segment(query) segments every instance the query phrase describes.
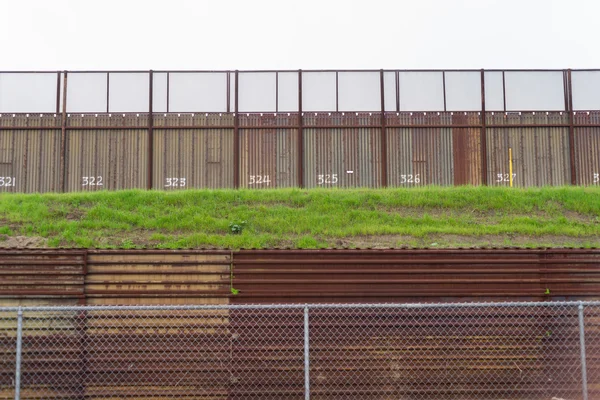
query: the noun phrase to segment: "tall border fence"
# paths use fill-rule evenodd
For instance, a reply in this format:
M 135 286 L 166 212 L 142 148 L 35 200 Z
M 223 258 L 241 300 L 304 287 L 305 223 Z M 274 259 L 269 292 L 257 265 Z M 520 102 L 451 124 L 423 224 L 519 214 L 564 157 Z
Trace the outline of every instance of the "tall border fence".
M 193 188 L 349 187 L 409 187 L 421 185 L 495 185 L 499 186 L 600 185 L 600 70 L 362 70 L 301 70 L 297 71 L 108 71 L 0 72 L 0 191 L 29 192 L 111 190 L 135 188 L 174 190 Z
M 254 398 L 292 399 L 378 399 L 385 398 L 408 399 L 595 399 L 600 395 L 600 332 L 599 328 L 600 302 L 548 302 L 544 303 L 483 303 L 306 305 L 138 306 L 0 308 L 0 399 L 127 398 L 249 399 Z

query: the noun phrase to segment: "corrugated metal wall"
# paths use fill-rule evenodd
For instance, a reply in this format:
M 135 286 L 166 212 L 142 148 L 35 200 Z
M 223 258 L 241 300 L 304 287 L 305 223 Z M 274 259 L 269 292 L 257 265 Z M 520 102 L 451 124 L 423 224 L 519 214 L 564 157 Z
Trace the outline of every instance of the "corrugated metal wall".
M 191 188 L 232 188 L 234 175 L 234 129 L 234 118 L 232 114 L 169 114 L 154 117 L 154 149 L 153 188 L 161 190 L 173 190 Z M 207 127 L 203 129 L 185 128 L 186 126 L 193 127 Z M 160 129 L 165 126 L 171 129 Z M 207 129 L 212 126 L 216 128 Z
M 67 126 L 72 127 L 86 127 L 87 129 L 70 129 L 67 134 L 66 169 L 66 191 L 80 191 L 113 190 L 137 188 L 145 188 L 147 181 L 147 146 L 148 134 L 146 130 L 140 129 L 130 129 L 126 127 L 140 127 L 148 125 L 148 115 L 120 115 L 72 115 L 68 117 Z M 102 129 L 102 127 L 121 127 L 124 129 Z M 89 129 L 89 127 L 96 127 L 99 129 Z
M 65 191 L 112 190 L 147 187 L 151 164 L 153 189 L 166 190 L 193 188 L 234 188 L 235 168 L 239 171 L 239 187 L 246 188 L 299 187 L 299 167 L 303 166 L 303 187 L 380 187 L 384 182 L 383 162 L 386 161 L 387 185 L 393 187 L 407 187 L 419 185 L 478 185 L 483 182 L 482 169 L 486 160 L 488 185 L 509 186 L 509 164 L 508 149 L 512 148 L 514 183 L 517 187 L 569 185 L 571 181 L 571 153 L 569 138 L 571 123 L 574 129 L 574 161 L 577 185 L 600 184 L 600 132 L 600 112 L 576 113 L 572 122 L 566 112 L 487 113 L 486 125 L 482 126 L 480 113 L 403 113 L 386 113 L 384 127 L 379 113 L 305 113 L 301 125 L 297 114 L 240 114 L 236 120 L 235 114 L 162 114 L 153 116 L 153 158 L 149 160 L 149 123 L 147 114 L 127 114 L 69 115 L 65 127 Z M 61 116 L 52 115 L 16 115 L 0 115 L 0 179 L 0 191 L 31 192 L 60 191 Z M 235 151 L 236 121 L 239 127 L 239 151 Z M 386 154 L 382 155 L 382 128 L 385 128 Z M 482 150 L 481 133 L 485 129 L 486 151 Z M 300 126 L 302 130 L 302 150 L 298 138 Z
M 546 289 L 559 298 L 600 298 L 599 287 L 594 278 L 600 271 L 600 250 L 541 249 L 465 249 L 453 250 L 390 249 L 386 250 L 243 250 L 234 254 L 234 286 L 241 292 L 231 299 L 233 303 L 369 303 L 495 301 L 501 300 L 530 301 L 549 300 Z
M 581 127 L 575 129 L 574 137 L 575 149 L 576 181 L 578 185 L 600 185 L 600 128 L 596 127 Z M 593 124 L 600 125 L 600 112 L 576 113 L 574 117 L 574 121 L 576 125 L 586 125 Z
M 0 129 L 0 192 L 24 192 L 28 193 L 41 192 L 59 191 L 61 123 L 60 117 L 53 115 L 30 115 L 16 114 L 16 115 L 0 115 L 0 127 L 14 127 L 15 129 Z M 55 128 L 51 129 L 19 130 L 18 127 L 26 127 Z
M 214 251 L 210 252 L 200 251 L 163 252 L 159 251 L 102 251 L 98 250 L 89 252 L 85 285 L 85 292 L 88 304 L 100 305 L 125 304 L 226 304 L 230 293 L 230 271 L 231 253 L 224 251 Z
M 381 149 L 381 128 L 371 126 L 376 125 L 381 125 L 380 115 L 365 113 L 326 114 L 304 114 L 304 183 L 306 188 L 323 187 L 367 187 L 376 188 L 381 186 L 382 178 Z M 365 128 L 356 127 L 344 128 L 345 125 L 358 126 L 363 124 Z
M 239 116 L 240 131 L 240 187 L 249 188 L 270 188 L 298 186 L 298 129 L 298 115 L 278 114 L 253 114 Z M 245 127 L 265 127 L 260 129 L 242 129 Z M 288 126 L 295 129 L 275 128 Z
M 452 128 L 453 145 L 454 177 L 454 185 L 480 185 L 482 182 L 482 165 L 481 128 L 476 126 L 480 124 L 482 117 L 479 113 L 453 113 L 452 118 L 453 125 L 462 126 Z
M 509 186 L 509 147 L 512 151 L 514 186 L 519 187 L 569 185 L 570 181 L 569 129 L 565 127 L 552 127 L 552 125 L 569 124 L 569 117 L 567 113 L 498 113 L 487 116 L 487 126 L 507 126 L 507 128 L 497 127 L 488 127 L 487 132 L 488 176 L 488 184 L 496 186 Z M 536 125 L 538 124 L 551 125 L 547 127 L 522 127 L 522 125 Z M 520 127 L 510 128 L 511 125 L 520 125 Z
M 15 250 L 9 249 L 0 251 L 0 306 L 35 305 L 75 305 L 85 302 L 84 286 L 87 252 L 83 250 Z
M 452 146 L 452 130 L 448 128 L 395 128 L 391 127 L 386 129 L 388 141 L 388 185 L 406 187 L 422 185 L 453 185 L 454 165 Z M 439 115 L 434 113 L 428 114 L 421 113 L 417 114 L 404 113 L 392 118 L 388 117 L 386 122 L 387 126 L 404 125 L 452 125 L 452 120 L 450 114 Z

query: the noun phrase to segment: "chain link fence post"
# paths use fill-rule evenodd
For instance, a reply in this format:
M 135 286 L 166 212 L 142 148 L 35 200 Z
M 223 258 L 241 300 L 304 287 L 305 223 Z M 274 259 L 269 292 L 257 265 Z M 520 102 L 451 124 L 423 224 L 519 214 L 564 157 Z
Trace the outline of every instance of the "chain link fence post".
M 582 380 L 582 384 L 583 400 L 588 400 L 587 375 L 586 359 L 585 338 L 584 312 L 584 307 L 582 302 L 580 301 L 578 306 L 579 324 L 580 347 L 581 357 Z
M 22 341 L 22 330 L 23 316 L 23 312 L 21 307 L 19 307 L 17 313 L 17 331 L 16 350 L 15 373 L 15 400 L 20 400 L 20 392 L 21 370 L 21 363 Z
M 309 308 L 307 304 L 304 308 L 304 369 L 305 391 L 305 400 L 310 400 L 310 360 L 309 355 L 310 351 L 309 334 Z

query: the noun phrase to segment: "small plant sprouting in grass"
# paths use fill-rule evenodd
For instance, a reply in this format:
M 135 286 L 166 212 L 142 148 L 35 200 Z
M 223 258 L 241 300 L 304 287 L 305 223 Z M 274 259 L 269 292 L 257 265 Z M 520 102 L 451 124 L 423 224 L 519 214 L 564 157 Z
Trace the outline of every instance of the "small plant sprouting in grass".
M 229 224 L 229 228 L 231 233 L 234 234 L 241 234 L 244 228 L 247 224 L 247 222 L 246 221 L 242 221 L 240 222 L 233 222 Z

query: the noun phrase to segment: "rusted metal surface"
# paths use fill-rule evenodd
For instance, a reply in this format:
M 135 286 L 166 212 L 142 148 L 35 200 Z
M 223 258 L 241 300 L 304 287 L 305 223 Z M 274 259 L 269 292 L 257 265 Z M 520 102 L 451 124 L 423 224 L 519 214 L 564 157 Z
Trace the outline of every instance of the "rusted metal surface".
M 378 303 L 521 300 L 592 300 L 600 297 L 600 250 L 595 249 L 299 250 L 243 250 L 236 252 L 196 250 L 17 250 L 0 250 L 1 305 L 71 304 L 84 297 L 87 304 L 215 304 L 280 303 Z M 30 314 L 25 323 L 23 343 L 23 398 L 126 398 L 149 399 L 167 396 L 193 398 L 303 398 L 303 310 L 222 310 L 140 311 L 130 315 L 114 310 L 53 315 Z M 316 398 L 387 398 L 397 392 L 399 386 L 416 398 L 498 397 L 498 384 L 511 388 L 511 394 L 501 398 L 537 398 L 547 387 L 538 385 L 552 368 L 578 365 L 577 310 L 498 308 L 484 314 L 478 309 L 335 309 L 313 306 L 310 313 L 311 394 Z M 0 320 L 0 383 L 8 385 L 12 362 L 2 363 L 14 354 L 15 321 Z M 568 374 L 551 384 L 575 398 L 578 381 Z M 598 348 L 588 345 L 589 372 L 596 374 Z M 54 298 L 44 298 L 39 294 L 51 284 L 59 288 Z M 586 326 L 588 337 L 598 334 L 594 321 Z M 231 286 L 240 291 L 235 297 L 228 294 Z M 9 391 L 0 387 L 0 396 L 9 397 Z M 448 384 L 453 378 L 468 384 Z
M 233 252 L 220 250 L 43 250 L 8 249 L 0 251 L 0 274 L 3 278 L 0 291 L 5 305 L 26 299 L 37 301 L 45 297 L 75 299 L 92 304 L 218 304 L 230 301 L 237 304 L 252 303 L 292 303 L 423 302 L 493 300 L 536 300 L 593 299 L 600 298 L 600 249 L 478 249 L 298 250 L 242 250 Z M 232 287 L 240 291 L 236 296 L 229 293 Z
M 141 251 L 98 250 L 88 252 L 88 272 L 85 278 L 85 291 L 88 304 L 218 304 L 227 303 L 230 292 L 230 273 L 231 253 L 226 251 Z
M 382 69 L 380 72 L 380 91 L 381 113 L 381 163 L 382 167 L 381 182 L 381 187 L 388 187 L 388 152 L 387 148 L 388 144 L 386 125 L 387 119 L 385 111 L 385 91 L 384 72 Z
M 460 127 L 452 128 L 453 170 L 454 185 L 475 185 L 486 184 L 485 176 L 482 172 L 482 168 L 487 164 L 487 160 L 484 160 L 486 153 L 481 141 L 481 131 L 486 129 L 483 126 L 480 131 L 476 126 L 481 117 L 474 113 L 453 113 L 452 120 L 454 125 L 464 125 L 471 126 L 466 128 Z
M 479 112 L 401 112 L 387 112 L 383 122 L 380 113 L 305 113 L 301 119 L 296 113 L 231 114 L 227 113 L 154 114 L 151 122 L 147 114 L 70 114 L 62 123 L 62 116 L 53 114 L 0 114 L 0 177 L 15 177 L 16 186 L 0 186 L 0 191 L 41 192 L 61 190 L 61 177 L 66 176 L 64 191 L 140 188 L 148 188 L 148 179 L 152 178 L 152 187 L 158 189 L 213 188 L 235 188 L 235 176 L 242 187 L 371 187 L 392 186 L 485 184 L 508 185 L 508 148 L 513 149 L 516 186 L 569 185 L 573 176 L 571 163 L 586 176 L 576 177 L 576 184 L 592 184 L 598 171 L 595 142 L 590 142 L 600 127 L 598 111 L 571 113 L 565 112 L 486 112 L 485 125 Z M 269 177 L 270 184 L 250 184 L 251 176 Z M 84 177 L 102 179 L 102 185 L 84 185 Z M 63 152 L 66 158 L 65 165 L 60 165 Z M 486 174 L 481 168 L 487 164 Z M 237 123 L 237 148 L 235 137 Z
M 389 126 L 409 125 L 414 126 L 425 125 L 429 128 L 387 128 L 389 169 L 388 180 L 391 186 L 408 187 L 426 185 L 455 185 L 455 167 L 459 166 L 460 173 L 465 176 L 465 169 L 459 165 L 466 160 L 455 160 L 454 156 L 453 141 L 455 134 L 451 128 L 435 128 L 430 126 L 452 126 L 454 116 L 449 113 L 440 114 L 436 113 L 391 113 L 386 116 Z M 464 147 L 459 150 L 468 154 L 472 151 L 471 147 Z M 455 135 L 464 136 L 464 132 L 457 131 Z M 469 122 L 465 117 L 464 121 L 458 120 L 457 122 Z M 467 138 L 466 143 L 471 144 L 471 141 Z
M 298 126 L 298 115 L 280 114 L 243 114 L 239 116 L 240 164 L 240 188 L 270 188 L 295 187 L 300 184 L 297 180 L 298 134 L 296 127 Z M 261 130 L 246 130 L 247 126 L 260 126 Z M 289 126 L 289 129 L 269 128 L 269 126 Z
M 381 148 L 381 117 L 375 113 L 351 113 L 323 114 L 305 113 L 304 118 L 304 140 L 305 186 L 309 188 L 320 187 L 380 187 L 382 181 Z
M 235 117 L 230 114 L 203 114 L 168 114 L 154 117 L 154 188 L 162 190 L 177 190 L 191 188 L 234 188 L 234 130 L 233 126 Z M 165 126 L 178 126 L 179 129 L 164 130 L 160 127 Z M 187 128 L 187 126 L 203 126 L 207 128 L 202 130 Z M 227 125 L 230 128 L 220 128 Z
M 83 250 L 1 250 L 0 255 L 0 306 L 27 305 L 67 305 L 82 304 L 85 299 L 83 283 L 86 272 L 87 251 Z
M 63 98 L 62 106 L 61 123 L 60 153 L 59 178 L 59 187 L 61 192 L 66 192 L 66 156 L 67 148 L 66 150 L 67 126 L 67 97 L 68 79 L 68 75 L 67 71 L 64 71 Z
M 574 130 L 574 142 L 575 164 L 577 171 L 577 184 L 584 186 L 592 185 L 596 186 L 600 185 L 600 128 L 594 127 L 578 128 Z M 574 114 L 574 119 L 578 125 L 592 125 L 600 122 L 600 112 L 580 112 Z
M 149 76 L 149 91 L 148 132 L 148 136 L 147 143 L 148 147 L 147 154 L 147 180 L 146 187 L 149 191 L 153 186 L 153 173 L 154 149 L 153 124 L 154 120 L 153 105 L 154 101 L 153 94 L 153 84 L 154 80 L 153 75 L 153 71 L 150 71 Z
M 67 125 L 72 128 L 67 134 L 66 191 L 81 191 L 114 190 L 146 187 L 148 173 L 147 168 L 148 148 L 147 141 L 148 137 L 147 130 L 127 129 L 106 131 L 101 128 L 105 126 L 115 125 L 124 127 L 133 126 L 148 125 L 148 115 L 139 114 L 135 115 L 112 115 L 105 114 L 101 115 L 69 115 Z M 95 127 L 95 131 L 77 130 L 78 126 Z
M 568 100 L 567 109 L 569 116 L 569 157 L 570 167 L 571 177 L 570 175 L 572 185 L 575 185 L 577 181 L 577 170 L 575 167 L 575 152 L 574 129 L 574 123 L 573 102 L 572 79 L 572 74 L 570 69 L 566 72 L 566 76 L 563 72 L 563 80 L 567 86 L 567 95 Z
M 577 299 L 600 298 L 600 250 L 527 250 L 505 249 L 425 250 L 328 250 L 300 251 L 278 250 L 242 250 L 234 255 L 234 287 L 241 292 L 232 298 L 232 303 L 361 303 L 472 301 Z
M 39 114 L 29 116 L 20 114 L 12 115 L 0 115 L 0 126 L 6 129 L 0 131 L 0 192 L 24 192 L 28 193 L 60 191 L 60 185 L 61 125 L 61 118 L 55 115 Z M 32 130 L 22 130 L 21 128 L 33 124 L 40 129 Z
M 513 164 L 514 186 L 520 187 L 569 185 L 571 178 L 569 148 L 569 115 L 565 113 L 505 113 L 487 114 L 488 126 L 487 135 L 488 170 L 487 175 L 489 185 L 500 186 L 509 186 L 509 148 L 512 148 Z M 553 125 L 568 125 L 564 127 L 530 128 L 526 126 L 544 124 Z M 507 128 L 497 128 L 502 126 Z

